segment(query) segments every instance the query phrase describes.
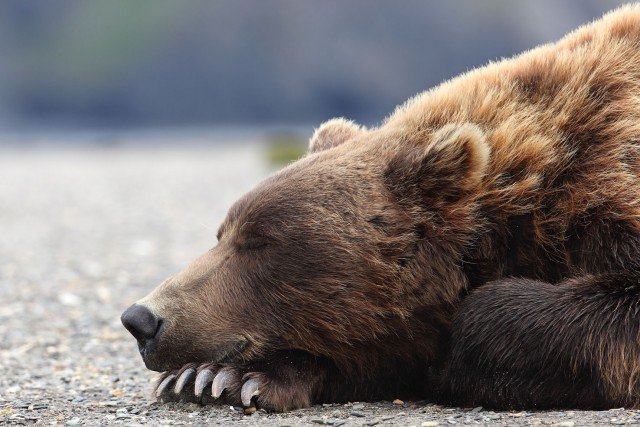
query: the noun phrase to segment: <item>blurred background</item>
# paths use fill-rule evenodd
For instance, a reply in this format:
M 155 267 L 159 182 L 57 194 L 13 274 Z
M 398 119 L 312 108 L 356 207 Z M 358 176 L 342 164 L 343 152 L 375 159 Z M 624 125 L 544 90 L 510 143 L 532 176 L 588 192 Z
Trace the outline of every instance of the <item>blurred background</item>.
M 529 2 L 494 0 L 475 1 L 375 0 L 326 1 L 260 0 L 187 1 L 161 0 L 86 2 L 75 0 L 4 0 L 0 7 L 0 130 L 8 132 L 73 132 L 82 130 L 108 134 L 134 130 L 197 129 L 254 132 L 271 129 L 295 129 L 308 135 L 312 126 L 334 116 L 344 116 L 365 124 L 376 124 L 407 98 L 466 70 L 558 38 L 570 29 L 596 18 L 621 2 L 597 0 L 548 0 Z M 80 145 L 106 141 L 85 134 L 73 139 Z
M 0 348 L 0 420 L 19 423 L 52 420 L 70 425 L 110 423 L 117 417 L 139 424 L 178 416 L 163 407 L 148 407 L 151 374 L 144 369 L 134 341 L 119 323 L 120 312 L 215 243 L 216 230 L 232 202 L 274 170 L 302 154 L 313 127 L 330 118 L 342 115 L 366 125 L 375 125 L 409 97 L 469 69 L 548 42 L 616 7 L 619 2 L 599 0 L 473 1 L 383 0 L 222 0 L 127 0 L 91 1 L 69 0 L 3 0 L 0 4 Z

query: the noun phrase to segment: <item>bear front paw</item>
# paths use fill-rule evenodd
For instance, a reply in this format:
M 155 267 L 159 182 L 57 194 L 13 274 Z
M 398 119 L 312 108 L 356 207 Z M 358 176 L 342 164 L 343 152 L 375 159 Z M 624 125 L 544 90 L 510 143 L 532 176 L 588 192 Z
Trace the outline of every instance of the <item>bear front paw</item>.
M 188 364 L 178 370 L 165 372 L 160 376 L 155 391 L 155 395 L 158 400 L 165 402 L 179 401 L 206 404 L 222 404 L 252 408 L 259 408 L 277 412 L 307 407 L 312 404 L 312 386 L 302 378 L 295 378 L 302 381 L 289 381 L 293 378 L 286 372 L 282 372 L 283 376 L 279 377 L 273 373 L 256 371 L 256 367 L 209 364 Z
M 221 403 L 235 405 L 241 405 L 240 394 L 242 383 L 242 376 L 238 370 L 231 367 L 212 364 L 193 364 L 188 364 L 177 370 L 164 372 L 159 377 L 155 391 L 155 395 L 158 400 L 165 402 L 179 401 L 200 403 L 204 404 L 211 403 Z

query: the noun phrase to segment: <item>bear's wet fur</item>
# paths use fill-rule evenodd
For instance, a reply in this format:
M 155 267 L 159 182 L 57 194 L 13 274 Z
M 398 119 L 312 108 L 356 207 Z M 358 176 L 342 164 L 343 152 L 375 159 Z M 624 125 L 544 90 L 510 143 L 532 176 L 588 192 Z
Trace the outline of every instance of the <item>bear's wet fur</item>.
M 625 6 L 553 43 L 467 73 L 409 100 L 378 127 L 369 129 L 339 118 L 322 125 L 312 138 L 308 155 L 264 181 L 230 208 L 213 249 L 140 301 L 164 326 L 142 351 L 147 367 L 164 372 L 158 393 L 161 398 L 262 406 L 272 410 L 287 410 L 317 403 L 397 398 L 419 398 L 463 405 L 502 408 L 586 407 L 591 408 L 640 407 L 640 74 L 640 6 Z

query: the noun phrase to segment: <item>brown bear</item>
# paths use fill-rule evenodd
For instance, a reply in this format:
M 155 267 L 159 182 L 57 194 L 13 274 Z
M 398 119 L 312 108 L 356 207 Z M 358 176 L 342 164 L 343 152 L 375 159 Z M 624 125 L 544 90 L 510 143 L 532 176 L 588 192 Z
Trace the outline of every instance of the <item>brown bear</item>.
M 322 124 L 312 137 L 308 155 L 270 177 L 235 203 L 218 231 L 217 245 L 127 310 L 121 320 L 136 338 L 147 368 L 164 372 L 157 388 L 157 397 L 260 407 L 278 411 L 304 407 L 315 403 L 414 397 L 455 404 L 513 408 L 640 406 L 640 6 L 627 6 L 573 32 L 560 41 L 472 71 L 410 99 L 377 128 L 367 129 L 341 118 Z

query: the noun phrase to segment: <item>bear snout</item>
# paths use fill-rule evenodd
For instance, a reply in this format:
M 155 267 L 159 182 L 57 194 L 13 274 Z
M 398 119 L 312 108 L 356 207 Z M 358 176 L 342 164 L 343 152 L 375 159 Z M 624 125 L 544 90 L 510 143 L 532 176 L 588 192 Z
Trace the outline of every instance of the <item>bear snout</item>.
M 162 320 L 151 312 L 145 305 L 134 304 L 121 314 L 121 321 L 124 326 L 134 337 L 138 342 L 139 350 L 144 359 L 149 350 L 149 348 L 157 340 L 161 332 Z

